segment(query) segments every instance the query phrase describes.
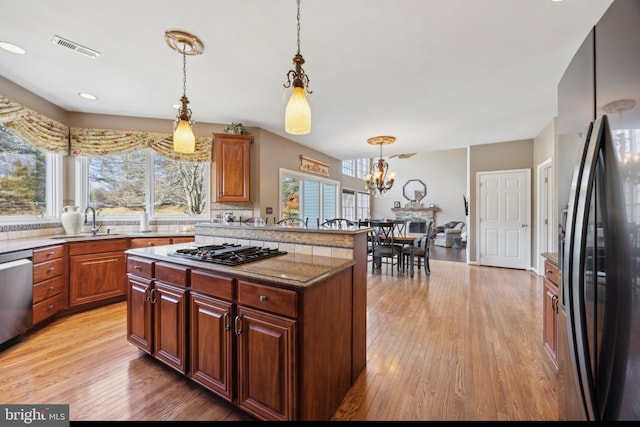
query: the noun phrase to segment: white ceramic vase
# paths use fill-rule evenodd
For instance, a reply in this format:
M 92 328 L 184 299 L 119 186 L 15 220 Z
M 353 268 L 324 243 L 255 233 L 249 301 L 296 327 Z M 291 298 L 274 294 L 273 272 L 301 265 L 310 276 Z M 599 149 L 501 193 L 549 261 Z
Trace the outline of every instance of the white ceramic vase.
M 65 206 L 62 213 L 61 218 L 62 224 L 66 233 L 69 234 L 78 234 L 82 232 L 83 219 L 83 215 L 80 211 L 80 206 Z

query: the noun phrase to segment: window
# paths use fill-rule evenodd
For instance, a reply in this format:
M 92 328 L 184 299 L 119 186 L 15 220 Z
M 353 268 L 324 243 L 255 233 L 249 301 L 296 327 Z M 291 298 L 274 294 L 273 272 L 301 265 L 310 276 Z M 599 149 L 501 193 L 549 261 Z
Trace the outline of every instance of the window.
M 370 172 L 370 158 L 361 158 L 354 160 L 348 160 L 342 161 L 342 174 L 364 180 L 366 174 Z
M 209 210 L 209 164 L 205 162 L 187 162 L 168 159 L 148 149 L 106 156 L 77 157 L 79 175 L 85 177 L 77 191 L 85 206 L 93 206 L 100 217 L 130 217 L 139 214 L 146 208 L 154 218 L 170 218 L 174 219 L 199 217 L 207 219 Z
M 336 218 L 338 211 L 338 189 L 339 183 L 335 181 L 281 169 L 280 172 L 280 211 L 281 219 L 291 217 L 297 217 L 308 220 L 308 226 L 312 228 L 327 219 Z
M 366 219 L 370 217 L 369 209 L 370 205 L 370 197 L 368 192 L 362 192 L 351 189 L 343 189 L 342 194 L 342 217 L 355 221 Z
M 364 180 L 365 180 L 365 175 L 370 172 L 371 168 L 370 163 L 371 163 L 369 158 L 362 158 L 357 160 L 357 170 L 356 174 L 357 178 Z
M 61 213 L 62 205 L 61 195 L 62 181 L 62 155 L 48 153 L 37 148 L 0 123 L 0 216 L 5 220 L 23 220 L 28 219 L 41 221 L 45 217 L 52 219 Z
M 342 174 L 348 176 L 355 177 L 355 164 L 354 160 L 345 160 L 343 161 L 342 162 Z
M 366 219 L 370 218 L 370 194 L 367 192 L 357 192 L 356 215 L 358 219 Z
M 355 191 L 351 190 L 343 189 L 342 196 L 342 217 L 351 220 L 357 220 L 355 213 L 357 211 L 355 210 L 356 204 Z

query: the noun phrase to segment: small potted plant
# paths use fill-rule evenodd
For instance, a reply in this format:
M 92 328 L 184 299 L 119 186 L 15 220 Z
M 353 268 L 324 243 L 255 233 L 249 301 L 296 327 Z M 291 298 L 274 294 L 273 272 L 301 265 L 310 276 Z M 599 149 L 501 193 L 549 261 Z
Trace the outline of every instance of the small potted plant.
M 225 126 L 224 131 L 225 133 L 232 134 L 245 135 L 249 135 L 249 133 L 242 123 L 237 122 L 233 122 L 229 125 Z

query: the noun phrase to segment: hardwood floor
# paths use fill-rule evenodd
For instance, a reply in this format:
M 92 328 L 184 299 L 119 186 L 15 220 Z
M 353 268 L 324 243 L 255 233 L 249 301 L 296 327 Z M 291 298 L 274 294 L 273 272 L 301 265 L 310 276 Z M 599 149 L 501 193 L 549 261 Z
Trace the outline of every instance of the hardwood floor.
M 334 420 L 555 420 L 558 416 L 556 371 L 542 346 L 542 278 L 526 271 L 485 267 L 432 259 L 430 276 L 420 270 L 412 280 L 407 275 L 368 273 L 367 366 L 334 415 Z M 30 333 L 20 342 L 0 352 L 0 403 L 40 404 L 69 403 L 71 421 L 118 420 L 248 420 L 252 418 L 138 350 L 126 341 L 126 303 L 122 302 L 56 320 L 44 327 Z
M 435 245 L 432 240 L 429 254 L 430 256 L 430 260 L 442 260 L 460 262 L 466 263 L 467 261 L 466 248 L 458 249 L 448 248 Z

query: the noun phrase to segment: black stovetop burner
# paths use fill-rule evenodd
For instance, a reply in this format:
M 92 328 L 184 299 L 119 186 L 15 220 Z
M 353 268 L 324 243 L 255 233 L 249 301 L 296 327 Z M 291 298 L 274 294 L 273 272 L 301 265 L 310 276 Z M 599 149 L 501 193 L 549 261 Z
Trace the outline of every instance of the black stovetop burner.
M 168 253 L 169 256 L 173 256 L 186 258 L 194 260 L 233 266 L 260 260 L 272 257 L 286 254 L 287 252 L 274 249 L 223 243 L 222 245 L 210 245 L 184 249 L 179 249 L 172 253 Z

